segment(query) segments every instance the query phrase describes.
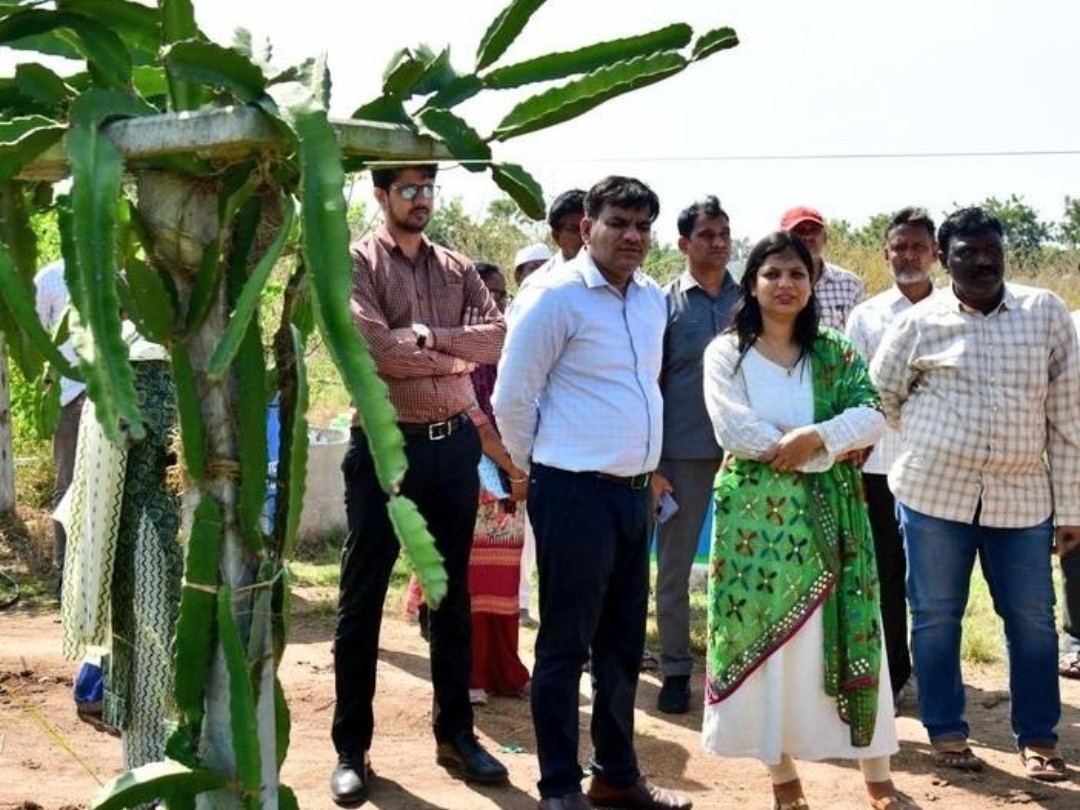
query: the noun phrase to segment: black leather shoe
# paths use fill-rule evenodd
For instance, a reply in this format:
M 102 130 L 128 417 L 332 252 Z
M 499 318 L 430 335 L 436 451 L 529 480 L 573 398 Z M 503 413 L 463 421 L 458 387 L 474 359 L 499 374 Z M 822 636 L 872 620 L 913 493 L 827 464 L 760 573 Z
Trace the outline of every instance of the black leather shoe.
M 370 790 L 370 782 L 373 775 L 366 752 L 358 755 L 339 754 L 339 762 L 330 778 L 330 793 L 335 804 L 342 807 L 357 807 L 368 801 Z
M 506 767 L 485 750 L 471 731 L 463 731 L 457 733 L 450 742 L 439 743 L 437 747 L 437 763 L 467 782 L 482 784 L 497 784 L 504 783 L 509 779 Z
M 657 707 L 660 712 L 671 714 L 684 714 L 688 712 L 691 692 L 688 674 L 665 677 L 657 699 Z

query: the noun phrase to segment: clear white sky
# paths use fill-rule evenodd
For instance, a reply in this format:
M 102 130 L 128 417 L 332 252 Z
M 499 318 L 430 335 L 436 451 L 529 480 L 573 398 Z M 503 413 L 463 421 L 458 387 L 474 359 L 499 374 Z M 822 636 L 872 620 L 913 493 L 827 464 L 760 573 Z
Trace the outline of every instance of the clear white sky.
M 1080 108 L 1077 104 L 1076 34 L 1080 29 L 1080 3 L 1075 0 L 911 0 L 891 3 L 866 0 L 736 0 L 724 3 L 707 0 L 547 0 L 503 61 L 514 61 L 685 20 L 699 31 L 731 24 L 743 43 L 659 84 L 611 102 L 571 123 L 496 146 L 496 157 L 523 163 L 542 182 L 548 199 L 569 186 L 586 187 L 607 173 L 632 174 L 652 185 L 661 197 L 660 237 L 673 242 L 676 212 L 704 192 L 719 195 L 738 235 L 756 237 L 775 227 L 781 210 L 796 203 L 817 206 L 827 216 L 860 224 L 874 213 L 922 203 L 937 216 L 959 204 L 1017 192 L 1054 222 L 1061 217 L 1064 195 L 1080 196 L 1080 156 L 744 160 L 738 157 L 1080 150 Z M 437 50 L 448 43 L 458 70 L 470 69 L 480 35 L 507 0 L 413 0 L 404 4 L 329 1 L 195 0 L 198 22 L 213 39 L 228 43 L 237 24 L 269 37 L 283 64 L 327 51 L 333 78 L 334 114 L 344 116 L 377 94 L 382 70 L 395 49 L 425 41 Z M 496 191 L 488 177 L 453 168 L 439 179 L 446 196 L 461 196 L 468 210 L 479 213 Z M 485 133 L 522 95 L 510 90 L 465 105 L 465 116 Z

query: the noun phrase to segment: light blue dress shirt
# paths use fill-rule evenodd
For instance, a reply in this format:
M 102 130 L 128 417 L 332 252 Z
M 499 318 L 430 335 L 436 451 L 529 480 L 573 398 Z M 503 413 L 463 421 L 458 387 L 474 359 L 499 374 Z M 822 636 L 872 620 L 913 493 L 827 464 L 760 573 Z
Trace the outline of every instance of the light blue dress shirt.
M 655 470 L 660 456 L 663 424 L 662 401 L 658 382 L 661 369 L 666 306 L 662 289 L 640 269 L 635 271 L 624 296 L 604 278 L 585 249 L 574 260 L 536 279 L 522 290 L 511 314 L 492 401 L 502 440 L 517 466 L 527 469 L 532 462 L 571 471 L 597 471 L 620 476 L 631 476 Z

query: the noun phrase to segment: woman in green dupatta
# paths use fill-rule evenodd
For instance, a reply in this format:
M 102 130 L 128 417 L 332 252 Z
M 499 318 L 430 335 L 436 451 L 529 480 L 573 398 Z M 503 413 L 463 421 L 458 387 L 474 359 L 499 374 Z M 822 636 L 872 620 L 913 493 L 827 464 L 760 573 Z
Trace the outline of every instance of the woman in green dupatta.
M 872 808 L 910 807 L 891 782 L 890 757 L 897 747 L 890 690 L 878 688 L 888 677 L 882 649 L 874 549 L 857 469 L 847 458 L 876 442 L 885 425 L 864 363 L 841 334 L 819 326 L 811 279 L 812 257 L 798 238 L 779 231 L 755 245 L 748 257 L 732 329 L 712 342 L 704 357 L 706 401 L 716 434 L 727 457 L 717 479 L 716 533 L 710 563 L 707 682 L 702 742 L 714 754 L 760 758 L 770 771 L 776 808 L 808 808 L 793 760 L 839 758 L 859 760 Z

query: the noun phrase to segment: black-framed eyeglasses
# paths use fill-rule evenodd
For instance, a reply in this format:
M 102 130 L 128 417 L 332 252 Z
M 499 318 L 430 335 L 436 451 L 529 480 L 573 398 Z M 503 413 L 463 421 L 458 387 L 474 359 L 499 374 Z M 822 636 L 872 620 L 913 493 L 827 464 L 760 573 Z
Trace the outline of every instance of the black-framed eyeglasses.
M 433 183 L 417 184 L 410 183 L 390 186 L 405 200 L 412 201 L 420 194 L 427 199 L 433 199 L 439 191 L 439 186 Z

